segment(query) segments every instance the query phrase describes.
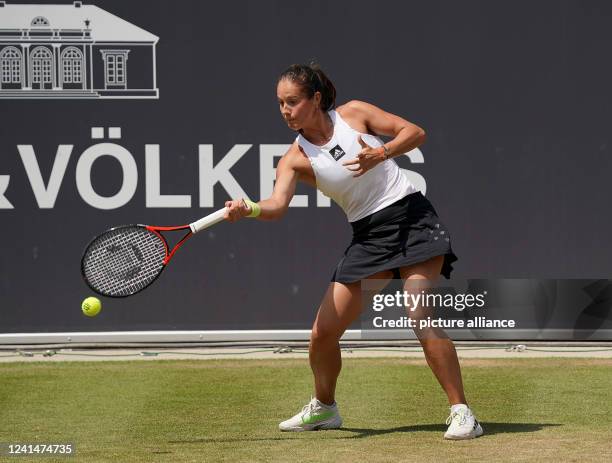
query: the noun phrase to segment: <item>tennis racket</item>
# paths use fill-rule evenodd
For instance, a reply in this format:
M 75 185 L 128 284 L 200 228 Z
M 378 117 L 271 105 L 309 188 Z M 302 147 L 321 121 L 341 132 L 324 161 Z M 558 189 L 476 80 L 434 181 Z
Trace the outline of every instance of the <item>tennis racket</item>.
M 81 261 L 81 273 L 88 286 L 99 295 L 111 297 L 125 297 L 133 295 L 145 289 L 157 279 L 179 248 L 193 235 L 223 220 L 227 208 L 223 208 L 188 225 L 174 226 L 124 225 L 112 228 L 94 238 L 86 248 Z M 171 251 L 162 232 L 177 231 L 188 230 Z

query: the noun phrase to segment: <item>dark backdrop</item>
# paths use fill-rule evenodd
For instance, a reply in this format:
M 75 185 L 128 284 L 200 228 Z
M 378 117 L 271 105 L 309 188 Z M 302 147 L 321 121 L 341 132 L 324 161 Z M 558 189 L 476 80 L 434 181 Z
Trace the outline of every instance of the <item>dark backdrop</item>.
M 290 144 L 294 137 L 279 117 L 275 94 L 276 76 L 291 63 L 316 59 L 336 84 L 339 104 L 352 99 L 366 100 L 425 127 L 429 139 L 422 148 L 424 163 L 413 164 L 406 158 L 398 163 L 426 178 L 427 194 L 450 231 L 456 255 L 455 275 L 464 278 L 608 278 L 612 269 L 610 262 L 612 144 L 610 140 L 612 66 L 610 58 L 612 4 L 606 1 L 361 1 L 141 1 L 97 0 L 94 4 L 160 37 L 157 47 L 158 100 L 0 100 L 0 175 L 11 175 L 5 195 L 15 209 L 0 209 L 2 256 L 0 263 L 0 332 L 168 329 L 281 329 L 308 328 L 335 265 L 350 239 L 350 229 L 339 207 L 317 208 L 315 191 L 300 187 L 298 193 L 309 195 L 309 208 L 292 208 L 281 222 L 243 221 L 237 225 L 221 224 L 190 241 L 177 255 L 162 279 L 146 292 L 126 300 L 106 300 L 102 315 L 88 320 L 80 312 L 79 303 L 90 292 L 79 276 L 80 255 L 89 238 L 112 225 L 125 223 L 180 224 L 222 207 L 228 193 L 217 184 L 212 208 L 199 208 L 198 144 L 213 144 L 215 164 L 236 144 L 254 145 L 230 171 L 253 200 L 260 195 L 259 144 Z M 137 193 L 124 207 L 101 211 L 85 203 L 76 190 L 75 173 L 78 156 L 99 140 L 91 140 L 90 127 L 122 127 L 122 140 L 113 140 L 131 152 L 138 166 Z M 53 209 L 39 208 L 16 146 L 32 144 L 46 184 L 60 143 L 75 145 Z M 146 143 L 161 145 L 161 193 L 192 195 L 192 208 L 145 208 L 145 147 Z M 94 164 L 91 183 L 100 195 L 112 196 L 122 184 L 119 163 L 105 157 Z

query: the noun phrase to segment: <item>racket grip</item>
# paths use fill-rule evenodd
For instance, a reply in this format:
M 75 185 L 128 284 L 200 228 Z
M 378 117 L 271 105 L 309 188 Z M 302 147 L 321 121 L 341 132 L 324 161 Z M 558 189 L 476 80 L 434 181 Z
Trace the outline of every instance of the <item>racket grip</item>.
M 200 219 L 188 225 L 194 234 L 205 229 L 222 221 L 226 212 L 227 208 L 223 208 Z

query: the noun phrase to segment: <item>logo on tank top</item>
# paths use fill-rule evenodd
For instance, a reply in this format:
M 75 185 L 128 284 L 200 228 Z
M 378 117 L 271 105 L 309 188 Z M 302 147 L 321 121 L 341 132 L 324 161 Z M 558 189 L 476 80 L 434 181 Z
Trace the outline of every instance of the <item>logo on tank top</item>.
M 329 152 L 332 157 L 333 157 L 335 161 L 337 161 L 343 157 L 346 153 L 345 152 L 339 145 L 334 146 Z

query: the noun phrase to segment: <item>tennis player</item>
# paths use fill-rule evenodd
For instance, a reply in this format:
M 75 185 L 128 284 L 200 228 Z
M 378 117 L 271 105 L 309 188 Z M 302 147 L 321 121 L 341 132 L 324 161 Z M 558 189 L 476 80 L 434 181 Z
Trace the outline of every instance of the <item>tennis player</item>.
M 226 219 L 233 222 L 244 217 L 256 217 L 262 220 L 277 220 L 286 213 L 299 180 L 316 188 L 336 202 L 345 212 L 353 230 L 353 240 L 336 267 L 313 324 L 309 348 L 309 358 L 314 377 L 315 396 L 298 414 L 278 425 L 281 431 L 302 431 L 340 428 L 342 422 L 335 396 L 336 383 L 341 369 L 340 337 L 361 312 L 361 280 L 403 278 L 406 290 L 413 290 L 415 280 L 434 281 L 441 274 L 449 278 L 456 257 L 451 248 L 450 235 L 431 204 L 402 173 L 393 158 L 419 146 L 426 140 L 423 129 L 398 116 L 361 101 L 351 101 L 335 109 L 336 89 L 318 65 L 292 65 L 279 76 L 277 94 L 280 111 L 289 128 L 297 132 L 297 138 L 278 163 L 272 197 L 257 202 L 241 199 L 226 202 Z M 460 368 L 454 345 L 447 336 L 424 330 L 415 330 L 430 368 L 446 393 L 451 407 L 445 439 L 469 439 L 482 435 L 483 430 L 468 406 L 464 393 Z M 379 136 L 390 137 L 385 144 Z

